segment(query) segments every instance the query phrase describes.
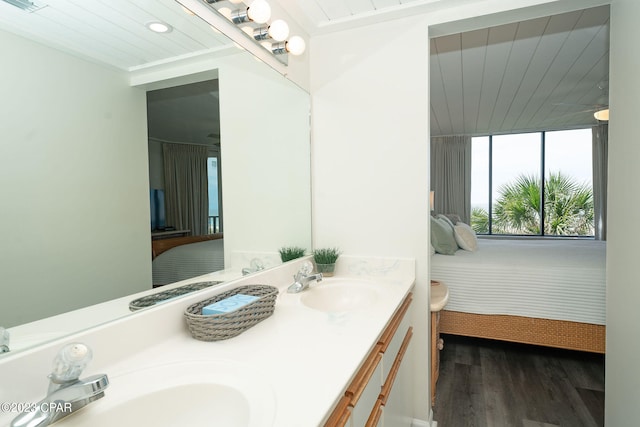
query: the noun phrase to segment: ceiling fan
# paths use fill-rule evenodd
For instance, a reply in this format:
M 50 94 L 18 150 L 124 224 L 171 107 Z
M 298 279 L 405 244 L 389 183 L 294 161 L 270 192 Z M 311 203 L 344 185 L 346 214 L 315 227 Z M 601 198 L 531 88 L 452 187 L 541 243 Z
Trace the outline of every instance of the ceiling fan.
M 596 119 L 604 121 L 608 120 L 608 114 L 609 108 L 608 103 L 583 104 L 559 103 L 555 103 L 552 105 L 563 107 L 582 108 L 578 111 L 574 111 L 563 116 L 571 116 L 588 112 L 592 112 Z
M 588 112 L 592 112 L 595 119 L 599 121 L 609 121 L 609 111 L 608 94 L 605 92 L 608 88 L 608 82 L 604 81 L 598 84 L 597 86 L 603 93 L 598 99 L 596 103 L 591 104 L 569 103 L 565 103 L 561 102 L 553 104 L 554 106 L 579 108 L 582 110 L 567 114 L 568 116 L 580 114 Z

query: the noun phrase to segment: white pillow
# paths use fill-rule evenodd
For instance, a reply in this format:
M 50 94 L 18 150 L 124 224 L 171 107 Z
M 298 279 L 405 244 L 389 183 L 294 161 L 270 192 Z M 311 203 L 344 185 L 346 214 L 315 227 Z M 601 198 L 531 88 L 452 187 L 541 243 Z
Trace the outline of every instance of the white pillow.
M 454 227 L 454 236 L 457 243 L 460 248 L 464 250 L 471 251 L 477 251 L 478 242 L 476 234 L 472 227 L 462 222 L 458 222 Z

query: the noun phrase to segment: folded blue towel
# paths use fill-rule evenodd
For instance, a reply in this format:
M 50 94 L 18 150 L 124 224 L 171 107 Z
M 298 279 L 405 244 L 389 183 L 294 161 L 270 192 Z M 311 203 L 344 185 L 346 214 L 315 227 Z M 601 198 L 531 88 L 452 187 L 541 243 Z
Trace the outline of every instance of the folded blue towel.
M 223 314 L 231 312 L 236 310 L 260 298 L 259 297 L 250 295 L 242 294 L 237 294 L 211 304 L 202 308 L 202 314 L 204 315 Z

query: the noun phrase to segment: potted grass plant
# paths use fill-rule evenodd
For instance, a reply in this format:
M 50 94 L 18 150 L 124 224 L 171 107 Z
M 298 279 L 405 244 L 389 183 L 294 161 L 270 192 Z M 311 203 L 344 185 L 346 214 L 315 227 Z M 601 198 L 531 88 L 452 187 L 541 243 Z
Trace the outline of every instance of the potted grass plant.
M 333 276 L 336 262 L 341 252 L 338 248 L 321 248 L 313 251 L 313 255 L 314 261 L 316 265 L 317 271 L 325 276 L 329 277 Z
M 283 263 L 288 261 L 302 257 L 305 255 L 305 249 L 300 247 L 292 246 L 288 247 L 283 247 L 279 249 L 280 256 Z

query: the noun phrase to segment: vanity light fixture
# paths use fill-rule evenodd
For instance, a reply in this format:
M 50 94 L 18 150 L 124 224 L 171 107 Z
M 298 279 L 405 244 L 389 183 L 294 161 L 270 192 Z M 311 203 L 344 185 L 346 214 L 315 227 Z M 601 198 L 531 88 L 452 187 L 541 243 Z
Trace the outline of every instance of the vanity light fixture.
M 281 54 L 290 53 L 297 56 L 302 54 L 304 52 L 306 45 L 304 41 L 301 37 L 297 36 L 293 36 L 287 41 L 272 44 L 271 49 L 272 53 L 277 55 Z
M 146 27 L 150 30 L 157 33 L 168 33 L 172 31 L 173 27 L 170 25 L 166 23 L 159 21 L 150 21 L 145 24 Z
M 289 27 L 285 20 L 277 19 L 272 22 L 268 27 L 268 35 L 275 40 L 280 42 L 286 40 L 289 35 Z
M 251 30 L 251 32 L 244 31 L 251 35 L 252 35 L 254 39 L 259 41 L 268 39 L 270 38 L 277 41 L 281 42 L 286 40 L 289 34 L 289 27 L 287 23 L 283 20 L 279 19 L 274 21 L 268 26 L 259 27 Z
M 266 0 L 246 0 L 246 3 L 241 0 L 198 0 L 198 3 L 208 6 L 208 8 L 199 7 L 196 2 L 192 1 L 175 0 L 183 5 L 191 5 L 190 9 L 194 11 L 196 15 L 213 25 L 210 21 L 211 17 L 207 17 L 207 9 L 224 18 L 248 37 L 261 48 L 273 54 L 276 59 L 283 64 L 287 66 L 287 54 L 300 55 L 306 50 L 306 44 L 303 38 L 296 35 L 289 37 L 289 25 L 283 19 L 276 19 L 269 23 L 271 16 L 271 8 Z
M 301 55 L 305 51 L 306 45 L 304 39 L 299 36 L 293 36 L 285 43 L 285 47 L 287 51 L 293 55 Z
M 231 14 L 231 19 L 236 25 L 250 21 L 260 24 L 266 23 L 271 18 L 271 9 L 266 0 L 254 0 L 248 7 L 235 10 Z

